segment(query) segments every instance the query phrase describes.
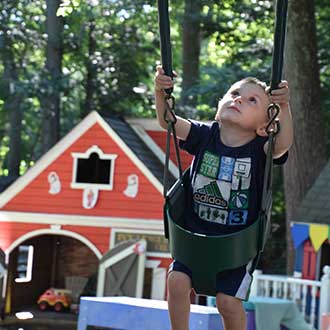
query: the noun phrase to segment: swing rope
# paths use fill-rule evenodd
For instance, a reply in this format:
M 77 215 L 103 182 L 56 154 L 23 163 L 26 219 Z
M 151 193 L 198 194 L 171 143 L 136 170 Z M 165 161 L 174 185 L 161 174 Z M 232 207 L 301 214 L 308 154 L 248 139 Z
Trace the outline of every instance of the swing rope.
M 164 104 L 165 102 L 164 119 L 167 123 L 166 150 L 166 154 L 164 172 L 163 180 L 164 184 L 164 189 L 163 194 L 165 198 L 169 188 L 169 178 L 170 143 L 171 137 L 172 134 L 179 174 L 179 178 L 182 179 L 182 168 L 179 149 L 175 127 L 176 122 L 175 107 L 175 99 L 173 95 L 173 88 L 165 89 Z M 172 58 L 170 35 L 170 24 L 168 8 L 168 0 L 158 0 L 159 25 L 160 37 L 160 41 L 162 64 L 165 74 L 173 79 Z
M 276 104 L 271 104 L 267 110 L 269 121 L 266 128 L 268 136 L 268 148 L 266 158 L 261 209 L 258 219 L 255 223 L 243 230 L 234 234 L 222 236 L 207 236 L 189 232 L 180 225 L 184 216 L 185 192 L 189 183 L 189 172 L 182 173 L 181 164 L 177 138 L 175 132 L 176 119 L 174 109 L 175 101 L 172 95 L 173 89 L 166 89 L 164 118 L 168 125 L 166 144 L 166 156 L 164 172 L 164 195 L 165 199 L 164 212 L 164 223 L 165 237 L 169 239 L 171 253 L 173 258 L 181 261 L 193 270 L 193 284 L 197 292 L 211 295 L 215 295 L 215 289 L 214 280 L 217 273 L 223 270 L 245 265 L 249 260 L 253 259 L 253 268 L 255 268 L 265 245 L 270 229 L 270 217 L 272 202 L 272 179 L 274 139 L 280 128 L 278 117 L 281 108 Z M 277 88 L 281 80 L 285 39 L 287 10 L 288 0 L 277 0 L 275 29 L 270 91 Z M 162 64 L 166 75 L 173 77 L 170 38 L 170 31 L 168 9 L 168 0 L 158 0 L 159 26 L 161 45 Z M 179 171 L 179 178 L 173 186 L 168 190 L 169 157 L 170 153 L 170 138 L 172 134 Z M 229 257 L 211 261 L 204 256 L 210 251 L 215 251 L 220 249 L 224 252 L 222 256 L 229 255 Z M 244 249 L 234 250 L 235 246 L 244 246 Z M 171 213 L 171 208 L 176 211 Z
M 278 117 L 280 110 L 279 105 L 274 103 L 269 105 L 267 112 L 269 120 L 268 124 L 266 127 L 266 131 L 268 135 L 268 147 L 266 159 L 261 206 L 261 212 L 267 219 L 265 226 L 265 230 L 263 246 L 264 248 L 268 234 L 270 233 L 270 220 L 272 204 L 272 194 L 273 172 L 273 160 L 274 140 L 275 136 L 280 130 L 280 125 Z M 276 16 L 274 38 L 274 44 L 272 60 L 271 78 L 270 87 L 270 93 L 275 89 L 277 89 L 282 77 L 284 53 L 286 28 L 288 0 L 278 0 L 276 6 Z M 259 260 L 260 254 L 258 258 Z

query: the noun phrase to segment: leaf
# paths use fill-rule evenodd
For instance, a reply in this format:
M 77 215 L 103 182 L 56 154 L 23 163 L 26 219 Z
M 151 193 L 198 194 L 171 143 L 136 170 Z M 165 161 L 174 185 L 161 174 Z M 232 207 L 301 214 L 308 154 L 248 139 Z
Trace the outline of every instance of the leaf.
M 63 0 L 63 1 L 60 5 L 59 9 L 57 11 L 56 15 L 59 16 L 65 17 L 70 15 L 74 10 L 75 9 L 80 6 L 80 1 L 78 0 Z

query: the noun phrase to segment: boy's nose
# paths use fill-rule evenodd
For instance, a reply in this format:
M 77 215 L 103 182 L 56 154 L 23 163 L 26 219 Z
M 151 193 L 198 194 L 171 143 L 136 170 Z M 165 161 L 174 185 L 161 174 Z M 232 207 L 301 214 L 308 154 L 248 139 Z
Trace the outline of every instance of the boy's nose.
M 242 102 L 242 97 L 240 96 L 238 96 L 234 98 L 234 102 L 237 103 L 241 104 Z

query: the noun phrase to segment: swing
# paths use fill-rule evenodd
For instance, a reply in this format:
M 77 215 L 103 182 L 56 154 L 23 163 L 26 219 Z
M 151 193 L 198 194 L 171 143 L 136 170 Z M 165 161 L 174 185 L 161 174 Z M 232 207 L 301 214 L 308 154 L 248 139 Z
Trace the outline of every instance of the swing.
M 261 207 L 257 220 L 250 226 L 240 231 L 220 236 L 195 233 L 184 228 L 184 214 L 187 192 L 190 182 L 189 169 L 182 173 L 180 157 L 175 129 L 175 120 L 173 89 L 166 90 L 165 103 L 166 107 L 164 117 L 167 122 L 166 153 L 164 176 L 164 195 L 165 199 L 164 210 L 164 226 L 165 236 L 169 241 L 169 246 L 172 257 L 187 266 L 192 271 L 192 285 L 197 293 L 216 296 L 216 280 L 217 274 L 223 271 L 236 268 L 247 264 L 252 260 L 252 271 L 256 268 L 258 261 L 263 250 L 270 230 L 270 216 L 272 204 L 272 177 L 274 137 L 279 130 L 279 123 L 277 116 L 280 110 L 279 105 L 271 104 L 267 109 L 269 120 L 266 130 L 268 134 L 268 148 L 266 159 Z M 280 83 L 282 71 L 288 0 L 278 0 L 276 8 L 276 18 L 270 90 L 276 89 Z M 165 74 L 173 77 L 171 57 L 170 32 L 168 10 L 168 0 L 158 0 L 159 23 L 161 46 L 162 63 Z M 179 172 L 179 178 L 170 189 L 167 189 L 170 141 L 171 135 L 173 137 Z M 214 258 L 215 250 L 219 254 L 219 258 Z

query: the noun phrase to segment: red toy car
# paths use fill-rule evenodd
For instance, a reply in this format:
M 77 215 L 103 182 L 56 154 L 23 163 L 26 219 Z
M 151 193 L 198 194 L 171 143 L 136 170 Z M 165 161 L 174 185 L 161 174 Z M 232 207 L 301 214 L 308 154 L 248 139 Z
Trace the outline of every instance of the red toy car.
M 72 299 L 71 298 L 70 293 L 72 293 L 68 290 L 51 288 L 47 290 L 39 297 L 37 303 L 39 306 L 40 310 L 45 310 L 49 307 L 53 307 L 56 312 L 59 312 L 70 307 Z

